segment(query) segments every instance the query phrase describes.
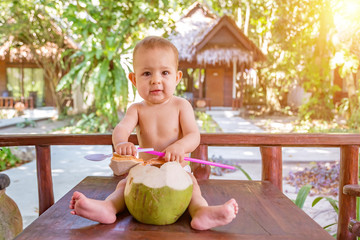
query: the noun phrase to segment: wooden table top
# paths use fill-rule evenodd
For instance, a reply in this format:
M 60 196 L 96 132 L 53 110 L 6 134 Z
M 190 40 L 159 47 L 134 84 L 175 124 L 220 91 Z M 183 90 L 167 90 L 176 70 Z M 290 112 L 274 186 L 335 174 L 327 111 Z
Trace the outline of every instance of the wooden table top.
M 177 222 L 171 225 L 163 226 L 146 225 L 138 222 L 126 211 L 118 215 L 117 221 L 109 225 L 105 225 L 70 214 L 69 202 L 74 191 L 79 191 L 92 198 L 99 199 L 104 199 L 115 189 L 116 185 L 121 178 L 117 177 L 87 177 L 76 186 L 23 231 L 16 239 L 137 239 L 174 239 L 208 239 L 272 239 L 277 240 L 302 239 L 306 240 L 313 239 L 330 240 L 334 239 L 304 212 L 274 186 L 270 182 L 254 181 L 224 180 L 211 180 L 199 181 L 203 195 L 210 205 L 222 204 L 232 197 L 236 199 L 239 205 L 239 212 L 236 218 L 230 224 L 205 231 L 195 231 L 190 226 L 190 217 L 187 211 Z

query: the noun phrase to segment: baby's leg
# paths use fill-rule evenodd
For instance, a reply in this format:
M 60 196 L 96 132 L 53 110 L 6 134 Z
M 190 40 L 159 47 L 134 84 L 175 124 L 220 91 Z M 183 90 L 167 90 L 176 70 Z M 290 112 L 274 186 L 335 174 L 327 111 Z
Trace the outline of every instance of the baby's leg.
M 126 183 L 126 179 L 122 179 L 118 184 L 114 192 L 109 195 L 105 200 L 97 200 L 88 198 L 83 194 L 75 191 L 70 202 L 69 208 L 74 209 L 71 214 L 77 215 L 91 220 L 106 224 L 110 224 L 115 222 L 117 213 L 122 211 L 125 209 L 124 194 L 124 190 Z
M 192 218 L 191 227 L 197 230 L 206 230 L 215 227 L 225 225 L 231 222 L 235 218 L 238 211 L 238 205 L 235 199 L 231 199 L 225 203 L 221 205 L 213 206 L 209 206 L 206 200 L 202 197 L 201 193 L 200 188 L 194 176 L 190 174 L 193 180 L 193 195 L 189 207 L 189 211 Z

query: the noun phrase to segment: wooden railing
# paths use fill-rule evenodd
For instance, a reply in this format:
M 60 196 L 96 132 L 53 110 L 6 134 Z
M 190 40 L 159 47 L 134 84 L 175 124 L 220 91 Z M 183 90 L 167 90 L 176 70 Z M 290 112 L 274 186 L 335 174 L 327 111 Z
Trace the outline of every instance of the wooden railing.
M 15 104 L 19 102 L 23 103 L 26 110 L 27 109 L 33 109 L 34 107 L 34 102 L 33 97 L 22 97 L 18 98 L 12 97 L 0 97 L 0 108 L 15 108 Z
M 340 148 L 340 171 L 339 194 L 339 213 L 338 220 L 337 239 L 345 240 L 356 239 L 356 230 L 359 227 L 353 227 L 351 232 L 348 228 L 350 223 L 354 226 L 358 226 L 355 221 L 356 217 L 356 197 L 360 196 L 358 182 L 358 167 L 360 138 L 360 134 L 202 134 L 200 146 L 192 153 L 192 157 L 208 160 L 208 146 L 253 146 L 260 147 L 262 162 L 262 180 L 271 182 L 281 190 L 282 188 L 282 147 L 336 147 Z M 0 135 L 0 146 L 19 146 L 34 145 L 36 149 L 39 202 L 39 212 L 42 213 L 54 203 L 53 189 L 51 171 L 51 162 L 50 145 L 111 145 L 111 134 L 92 134 L 90 135 Z M 205 178 L 209 176 L 208 165 L 206 167 L 193 165 L 194 174 L 199 178 Z M 136 135 L 131 135 L 128 140 L 138 145 Z

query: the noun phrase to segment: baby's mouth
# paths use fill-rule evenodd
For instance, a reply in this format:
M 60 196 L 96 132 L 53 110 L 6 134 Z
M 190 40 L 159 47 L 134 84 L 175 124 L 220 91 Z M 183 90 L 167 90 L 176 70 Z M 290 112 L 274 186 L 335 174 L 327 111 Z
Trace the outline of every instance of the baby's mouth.
M 156 90 L 151 90 L 150 93 L 153 94 L 157 94 L 163 91 L 158 89 Z

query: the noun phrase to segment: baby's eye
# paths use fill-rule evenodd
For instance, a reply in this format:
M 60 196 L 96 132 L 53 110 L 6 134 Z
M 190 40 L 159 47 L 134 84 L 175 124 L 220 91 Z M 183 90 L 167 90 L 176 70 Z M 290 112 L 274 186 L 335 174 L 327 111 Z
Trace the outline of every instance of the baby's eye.
M 151 74 L 151 73 L 147 71 L 148 72 L 145 72 L 141 75 L 146 76 L 150 76 Z
M 169 75 L 169 72 L 167 71 L 163 71 L 162 74 L 165 75 Z

